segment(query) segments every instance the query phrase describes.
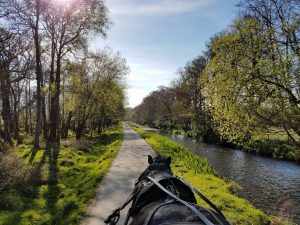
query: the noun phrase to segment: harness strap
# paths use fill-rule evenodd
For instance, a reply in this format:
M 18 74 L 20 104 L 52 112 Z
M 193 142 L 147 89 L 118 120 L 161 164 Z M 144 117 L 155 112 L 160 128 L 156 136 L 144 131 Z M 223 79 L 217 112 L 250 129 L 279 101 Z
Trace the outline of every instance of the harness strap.
M 151 211 L 146 218 L 143 224 L 144 225 L 148 225 L 151 219 L 158 209 L 164 206 L 169 204 L 174 203 L 174 200 L 172 200 L 161 204 L 157 206 L 153 209 Z
M 226 218 L 222 212 L 208 199 L 199 191 L 190 184 L 184 177 L 180 177 L 183 182 L 188 186 L 202 199 L 214 209 L 228 224 L 231 225 Z
M 206 224 L 204 225 L 215 225 L 210 221 L 198 210 L 193 206 L 187 202 L 179 198 L 175 195 L 170 192 L 166 189 L 158 182 L 154 179 L 149 176 L 146 177 L 150 180 L 163 191 L 176 200 L 189 208 Z
M 113 211 L 111 215 L 108 216 L 108 217 L 104 222 L 109 225 L 116 225 L 118 222 L 120 218 L 120 211 L 124 209 L 133 199 L 135 195 L 131 195 L 122 206 Z M 129 215 L 128 214 L 125 221 L 125 225 L 127 225 L 129 219 Z M 129 212 L 131 211 L 130 209 Z

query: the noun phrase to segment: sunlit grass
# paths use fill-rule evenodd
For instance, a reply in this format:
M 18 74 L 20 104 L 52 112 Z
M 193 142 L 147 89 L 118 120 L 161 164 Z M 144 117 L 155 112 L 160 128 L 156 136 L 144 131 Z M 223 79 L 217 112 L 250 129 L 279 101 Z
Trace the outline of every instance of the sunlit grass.
M 254 207 L 247 201 L 234 195 L 235 190 L 240 188 L 238 184 L 225 178 L 221 178 L 212 168 L 206 160 L 190 152 L 180 145 L 173 142 L 168 138 L 151 132 L 147 132 L 133 126 L 134 130 L 140 134 L 151 146 L 157 154 L 159 154 L 172 157 L 172 169 L 175 175 L 183 175 L 193 186 L 199 190 L 221 209 L 232 224 L 237 225 L 265 225 L 269 224 L 278 225 L 291 225 L 292 223 L 277 218 L 271 217 Z M 197 198 L 199 204 L 208 207 L 203 201 Z
M 121 126 L 118 127 L 104 133 L 99 137 L 95 137 L 91 139 L 83 139 L 83 141 L 69 140 L 62 142 L 62 147 L 57 162 L 46 154 L 44 150 L 38 151 L 33 161 L 29 164 L 31 153 L 31 149 L 30 145 L 25 144 L 18 146 L 15 152 L 19 157 L 23 158 L 24 163 L 28 166 L 28 172 L 31 176 L 28 182 L 13 190 L 0 194 L 0 224 L 7 225 L 13 225 L 20 224 L 24 225 L 69 224 L 78 224 L 87 208 L 89 200 L 94 196 L 97 185 L 101 180 L 115 157 L 121 144 L 123 131 Z

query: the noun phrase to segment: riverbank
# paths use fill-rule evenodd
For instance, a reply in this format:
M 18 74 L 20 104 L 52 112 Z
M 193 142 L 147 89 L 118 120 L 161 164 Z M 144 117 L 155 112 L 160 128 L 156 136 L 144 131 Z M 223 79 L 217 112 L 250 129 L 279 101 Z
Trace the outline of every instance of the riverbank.
M 284 134 L 284 132 L 277 132 L 279 133 L 266 134 L 260 137 L 256 140 L 249 141 L 244 143 L 233 143 L 226 141 L 218 140 L 218 138 L 214 138 L 213 141 L 207 142 L 203 141 L 208 144 L 216 144 L 221 146 L 239 149 L 247 152 L 278 159 L 293 161 L 300 164 L 300 149 L 293 145 L 289 143 L 287 135 Z M 175 130 L 162 130 L 168 132 L 180 135 L 186 136 L 193 139 L 197 140 L 197 137 L 191 132 L 186 133 L 182 130 L 178 130 L 174 129 Z
M 239 146 L 238 144 L 238 148 L 247 152 L 253 153 L 257 154 L 271 157 L 277 159 L 281 159 L 293 161 L 297 163 L 300 163 L 300 149 L 299 149 L 294 146 L 292 146 L 283 141 L 277 140 L 255 140 L 257 141 L 250 142 Z
M 158 154 L 167 155 L 172 156 L 173 166 L 172 168 L 175 173 L 182 173 L 193 185 L 204 193 L 208 197 L 219 207 L 220 207 L 225 214 L 233 224 L 243 224 L 247 225 L 253 224 L 257 225 L 268 224 L 292 224 L 292 223 L 267 215 L 259 210 L 254 208 L 249 202 L 234 195 L 234 193 L 239 187 L 237 184 L 225 178 L 221 178 L 211 167 L 206 160 L 202 159 L 194 154 L 188 151 L 182 146 L 171 141 L 167 138 L 151 132 L 147 132 L 135 127 L 134 129 L 141 135 L 142 135 Z M 204 204 L 201 201 L 200 204 Z
M 23 176 L 22 182 L 16 183 L 14 187 L 1 192 L 0 197 L 0 224 L 10 225 L 23 224 L 21 225 L 79 224 L 81 218 L 86 211 L 90 199 L 94 196 L 97 185 L 102 179 L 116 155 L 121 145 L 123 134 L 123 127 L 121 125 L 108 131 L 104 132 L 99 136 L 91 138 L 86 137 L 81 140 L 77 141 L 74 138 L 62 141 L 61 148 L 58 158 L 54 158 L 52 154 L 46 155 L 44 149 L 38 151 L 33 159 L 31 156 L 31 143 L 27 143 L 20 145 L 10 153 L 9 159 L 23 165 L 20 170 L 27 172 Z M 3 157 L 3 164 L 5 159 Z

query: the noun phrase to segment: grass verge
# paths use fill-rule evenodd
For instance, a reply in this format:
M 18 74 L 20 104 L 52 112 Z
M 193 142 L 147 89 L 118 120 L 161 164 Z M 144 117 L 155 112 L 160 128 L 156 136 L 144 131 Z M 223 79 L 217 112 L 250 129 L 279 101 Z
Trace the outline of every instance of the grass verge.
M 123 129 L 121 125 L 104 133 L 98 137 L 90 138 L 85 138 L 81 141 L 71 140 L 62 141 L 62 146 L 58 158 L 54 159 L 43 150 L 38 151 L 31 164 L 29 163 L 31 154 L 30 145 L 19 145 L 15 150 L 13 154 L 17 154 L 22 160 L 29 176 L 25 183 L 13 189 L 0 193 L 0 225 L 15 225 L 19 224 L 26 225 L 40 225 L 79 224 L 81 218 L 87 208 L 90 199 L 94 196 L 97 185 L 101 180 L 108 169 L 112 161 L 117 154 L 122 141 Z
M 151 132 L 147 132 L 131 124 L 134 130 L 141 135 L 154 150 L 158 154 L 172 157 L 172 169 L 175 175 L 182 175 L 191 182 L 193 186 L 199 190 L 219 207 L 233 225 L 265 225 L 269 224 L 276 225 L 290 225 L 293 223 L 277 218 L 271 217 L 259 210 L 255 208 L 247 201 L 234 195 L 235 190 L 240 187 L 236 183 L 225 178 L 221 178 L 212 168 L 206 160 L 192 153 L 179 144 L 173 142 L 168 138 Z M 209 206 L 197 197 L 198 204 L 208 207 Z

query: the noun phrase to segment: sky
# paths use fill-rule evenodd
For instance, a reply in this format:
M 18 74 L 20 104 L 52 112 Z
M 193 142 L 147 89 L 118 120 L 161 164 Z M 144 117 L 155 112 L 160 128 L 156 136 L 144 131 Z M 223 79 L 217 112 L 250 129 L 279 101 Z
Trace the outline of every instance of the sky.
M 141 103 L 144 97 L 161 86 L 168 86 L 170 82 L 178 77 L 177 72 L 179 68 L 183 66 L 189 61 L 201 54 L 205 49 L 205 45 L 211 36 L 223 30 L 230 25 L 236 14 L 237 10 L 236 5 L 240 0 L 106 0 L 106 4 L 109 10 L 109 16 L 113 23 L 107 34 L 105 39 L 98 37 L 93 40 L 92 48 L 102 48 L 108 46 L 121 53 L 122 57 L 125 57 L 130 68 L 130 72 L 127 77 L 127 106 L 134 107 Z

